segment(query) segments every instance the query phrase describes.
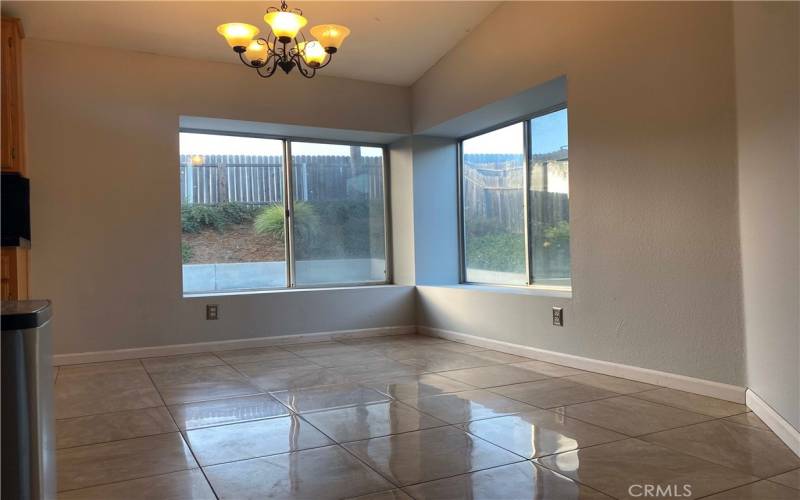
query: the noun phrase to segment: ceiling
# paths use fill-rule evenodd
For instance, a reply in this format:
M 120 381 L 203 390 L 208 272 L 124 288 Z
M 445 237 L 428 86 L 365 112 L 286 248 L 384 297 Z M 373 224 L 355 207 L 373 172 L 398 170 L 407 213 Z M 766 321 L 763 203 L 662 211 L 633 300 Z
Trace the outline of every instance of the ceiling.
M 2 1 L 2 14 L 22 18 L 25 37 L 130 50 L 156 54 L 240 64 L 236 56 L 216 32 L 216 26 L 225 22 L 248 22 L 266 31 L 263 15 L 268 5 L 279 5 L 279 0 L 251 2 L 211 2 L 179 1 L 143 2 Z M 455 1 L 433 2 L 290 2 L 289 7 L 300 7 L 309 21 L 308 27 L 324 23 L 342 24 L 351 28 L 352 33 L 331 65 L 324 70 L 325 75 L 406 86 L 412 84 L 495 9 L 499 2 Z

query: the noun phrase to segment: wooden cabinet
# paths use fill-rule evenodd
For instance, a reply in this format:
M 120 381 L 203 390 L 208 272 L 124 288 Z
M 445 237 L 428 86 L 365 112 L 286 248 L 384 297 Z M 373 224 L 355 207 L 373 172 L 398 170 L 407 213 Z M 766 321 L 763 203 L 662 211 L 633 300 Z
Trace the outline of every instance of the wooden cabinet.
M 28 281 L 29 249 L 22 247 L 2 247 L 2 251 L 0 254 L 0 272 L 1 270 L 0 289 L 2 300 L 21 300 L 29 298 Z
M 2 94 L 0 103 L 2 122 L 0 126 L 0 131 L 2 135 L 0 139 L 0 165 L 3 172 L 18 172 L 25 176 L 25 156 L 24 121 L 22 95 L 21 40 L 24 36 L 20 20 L 15 18 L 2 17 L 2 48 L 0 52 L 2 65 Z
M 0 100 L 0 164 L 3 172 L 17 172 L 25 176 L 25 136 L 22 97 L 21 41 L 23 37 L 22 26 L 19 19 L 3 17 L 0 32 L 2 39 L 2 46 L 0 50 L 0 78 L 2 86 Z M 27 299 L 29 295 L 29 248 L 16 246 L 4 247 L 0 253 L 0 293 L 2 300 Z

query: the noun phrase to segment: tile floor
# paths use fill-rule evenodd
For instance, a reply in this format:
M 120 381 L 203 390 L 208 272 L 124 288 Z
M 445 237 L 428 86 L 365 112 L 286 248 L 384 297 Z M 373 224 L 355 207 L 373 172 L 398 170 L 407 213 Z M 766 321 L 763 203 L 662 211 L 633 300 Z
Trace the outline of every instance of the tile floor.
M 800 460 L 742 405 L 418 335 L 324 342 L 61 367 L 56 376 L 56 425 L 59 499 L 261 499 L 266 498 L 327 499 L 483 499 L 487 500 L 643 498 L 644 486 L 661 487 L 661 497 L 777 500 L 800 499 Z

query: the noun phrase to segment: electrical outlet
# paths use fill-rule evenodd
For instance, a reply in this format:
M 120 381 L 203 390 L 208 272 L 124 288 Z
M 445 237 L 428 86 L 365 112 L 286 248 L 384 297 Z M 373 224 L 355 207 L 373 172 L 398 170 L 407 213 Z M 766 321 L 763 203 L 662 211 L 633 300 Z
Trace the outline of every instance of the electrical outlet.
M 207 304 L 206 307 L 206 320 L 217 320 L 218 318 L 219 306 L 216 304 Z
M 563 308 L 559 307 L 552 307 L 552 324 L 555 326 L 563 327 L 564 321 Z

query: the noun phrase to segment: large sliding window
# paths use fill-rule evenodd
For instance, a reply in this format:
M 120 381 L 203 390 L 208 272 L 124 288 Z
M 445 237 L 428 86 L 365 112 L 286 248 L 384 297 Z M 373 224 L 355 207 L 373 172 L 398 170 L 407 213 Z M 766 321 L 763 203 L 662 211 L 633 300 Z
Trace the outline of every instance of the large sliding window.
M 568 159 L 567 108 L 561 108 L 460 141 L 460 174 L 462 277 L 462 282 L 507 285 L 538 285 L 571 288 Z
M 385 164 L 383 147 L 239 136 L 185 131 L 180 133 L 180 160 L 183 278 L 184 294 L 223 292 L 290 287 L 373 284 L 388 282 Z

